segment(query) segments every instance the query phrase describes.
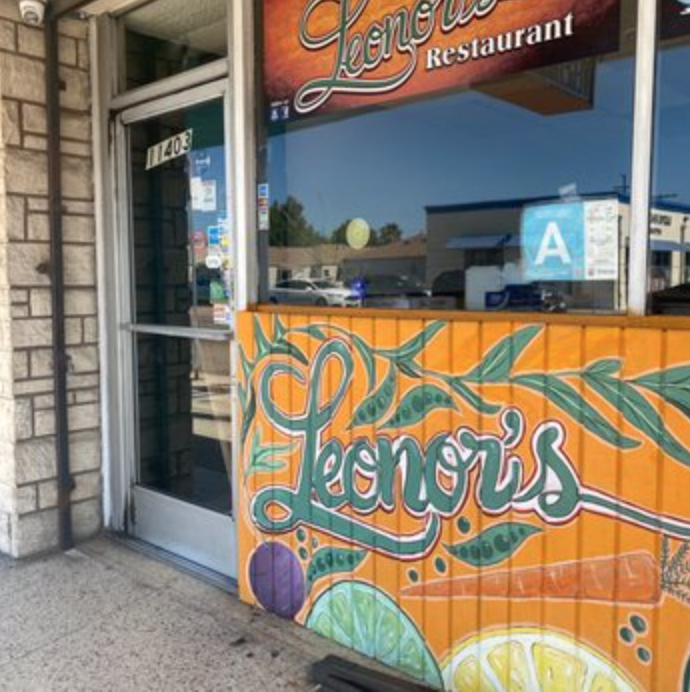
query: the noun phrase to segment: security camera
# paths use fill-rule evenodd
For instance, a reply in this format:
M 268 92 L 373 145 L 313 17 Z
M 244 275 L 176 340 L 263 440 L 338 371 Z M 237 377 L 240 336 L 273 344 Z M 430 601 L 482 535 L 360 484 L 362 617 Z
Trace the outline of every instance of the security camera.
M 40 26 L 43 22 L 45 14 L 46 4 L 46 0 L 19 0 L 19 8 L 23 22 L 28 25 L 33 26 Z

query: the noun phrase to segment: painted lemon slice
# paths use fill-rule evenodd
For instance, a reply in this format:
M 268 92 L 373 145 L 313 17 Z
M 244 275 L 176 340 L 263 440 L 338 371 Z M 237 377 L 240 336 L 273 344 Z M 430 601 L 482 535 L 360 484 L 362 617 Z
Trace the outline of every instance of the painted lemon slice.
M 489 632 L 462 642 L 448 658 L 443 667 L 443 676 L 446 689 L 456 692 L 563 692 L 573 690 L 580 692 L 637 692 L 638 688 L 616 664 L 609 661 L 591 648 L 552 631 L 533 628 L 515 628 L 507 630 Z
M 372 585 L 354 581 L 339 582 L 319 597 L 313 606 L 305 624 L 308 628 L 347 647 L 380 661 L 436 688 L 442 688 L 441 674 L 434 659 L 414 624 L 392 599 Z
M 349 246 L 356 250 L 364 249 L 370 241 L 371 237 L 371 230 L 369 225 L 365 220 L 357 218 L 351 221 L 348 225 L 346 232 L 346 238 Z

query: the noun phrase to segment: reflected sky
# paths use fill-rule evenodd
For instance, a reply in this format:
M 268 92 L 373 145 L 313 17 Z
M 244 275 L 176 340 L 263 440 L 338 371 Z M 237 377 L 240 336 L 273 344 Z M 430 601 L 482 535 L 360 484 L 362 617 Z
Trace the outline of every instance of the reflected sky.
M 624 59 L 597 64 L 593 108 L 554 116 L 544 116 L 473 90 L 353 116 L 325 124 L 308 126 L 269 139 L 269 170 L 272 199 L 282 201 L 289 194 L 303 202 L 307 218 L 322 233 L 328 234 L 345 220 L 362 216 L 374 227 L 396 221 L 409 235 L 425 228 L 425 206 L 474 203 L 527 197 L 558 196 L 562 187 L 575 185 L 578 193 L 600 193 L 620 189 L 625 177 L 629 183 L 631 163 L 634 60 Z

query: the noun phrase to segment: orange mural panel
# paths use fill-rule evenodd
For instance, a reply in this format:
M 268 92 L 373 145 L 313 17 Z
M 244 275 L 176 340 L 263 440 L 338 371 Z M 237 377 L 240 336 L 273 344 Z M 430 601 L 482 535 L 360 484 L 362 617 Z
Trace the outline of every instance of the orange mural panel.
M 256 315 L 240 315 L 242 439 L 240 523 L 240 597 L 378 660 L 435 688 L 458 691 L 485 690 L 654 690 L 690 692 L 690 342 L 685 334 L 661 330 L 529 323 Z

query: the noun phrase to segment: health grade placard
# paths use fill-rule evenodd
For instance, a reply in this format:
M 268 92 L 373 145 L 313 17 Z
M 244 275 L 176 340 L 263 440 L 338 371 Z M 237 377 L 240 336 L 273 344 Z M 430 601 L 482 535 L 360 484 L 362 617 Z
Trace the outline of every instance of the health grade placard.
M 619 206 L 617 198 L 536 205 L 528 207 L 523 212 L 521 228 L 521 241 L 525 279 L 529 281 L 617 281 L 619 272 Z

